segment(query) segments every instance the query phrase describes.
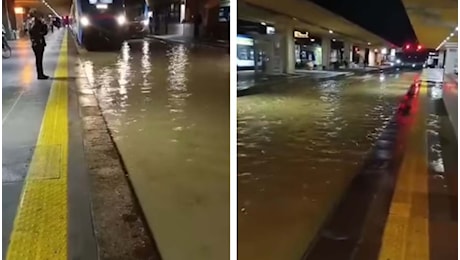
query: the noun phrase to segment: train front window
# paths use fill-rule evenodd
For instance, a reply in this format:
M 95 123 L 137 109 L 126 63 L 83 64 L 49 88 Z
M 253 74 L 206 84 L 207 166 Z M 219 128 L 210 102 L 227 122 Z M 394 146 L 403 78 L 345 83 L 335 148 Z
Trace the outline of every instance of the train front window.
M 124 7 L 124 0 L 87 0 L 81 2 L 82 11 L 86 13 L 92 14 L 103 13 L 111 13 L 123 11 Z
M 128 19 L 133 20 L 134 20 L 139 17 L 144 15 L 144 13 L 146 10 L 146 2 L 143 0 L 133 0 L 131 1 L 126 1 L 126 13 L 128 17 Z

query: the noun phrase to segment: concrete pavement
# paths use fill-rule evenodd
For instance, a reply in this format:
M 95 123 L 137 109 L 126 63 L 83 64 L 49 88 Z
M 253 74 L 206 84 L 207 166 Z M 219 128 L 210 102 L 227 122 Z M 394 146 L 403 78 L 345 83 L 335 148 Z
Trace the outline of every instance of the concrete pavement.
M 57 168 L 51 165 L 45 166 L 40 158 L 50 160 L 52 156 L 60 156 L 53 152 L 55 145 L 50 146 L 40 141 L 40 136 L 46 132 L 42 122 L 45 118 L 45 108 L 49 106 L 49 100 L 50 92 L 58 82 L 66 82 L 67 87 L 72 88 L 72 82 L 67 76 L 43 81 L 36 80 L 35 61 L 28 39 L 22 39 L 11 43 L 13 57 L 2 60 L 2 68 L 3 116 L 2 120 L 3 134 L 3 160 L 2 171 L 3 199 L 2 203 L 3 213 L 3 258 L 8 254 L 8 259 L 24 259 L 32 255 L 39 258 L 38 247 L 46 254 L 46 244 L 55 241 L 56 237 L 67 237 L 72 247 L 60 246 L 64 251 L 57 250 L 75 259 L 97 259 L 96 245 L 92 229 L 89 193 L 86 188 L 87 184 L 82 176 L 86 171 L 81 144 L 82 140 L 77 126 L 79 121 L 78 112 L 74 102 L 69 98 L 71 104 L 64 111 L 68 111 L 68 116 L 73 122 L 68 127 L 71 133 L 68 137 L 68 150 L 71 156 L 57 160 L 70 166 L 63 171 L 59 171 L 57 179 L 46 177 L 37 183 L 34 176 L 40 175 L 45 172 L 52 173 Z M 49 189 L 40 188 L 35 192 L 35 188 L 50 184 L 52 179 L 57 180 L 65 180 L 64 175 L 75 182 L 68 182 L 68 189 L 62 189 L 63 199 L 53 192 L 52 198 L 67 200 L 68 194 L 69 208 L 68 229 L 53 228 L 53 230 L 42 229 L 48 222 L 40 220 L 40 215 L 47 213 L 40 203 L 50 203 L 42 198 L 37 201 L 34 194 L 40 194 L 45 195 Z M 54 73 L 58 66 L 58 58 L 63 56 L 61 46 L 64 40 L 64 29 L 47 36 L 48 45 L 45 52 L 44 65 L 45 73 L 51 76 L 60 76 Z M 51 219 L 49 224 L 58 225 L 65 220 Z M 38 228 L 34 231 L 23 225 L 32 225 Z M 41 213 L 29 210 L 40 206 Z M 67 60 L 63 60 L 61 66 L 67 67 Z M 58 212 L 53 211 L 53 215 L 57 217 Z M 32 238 L 33 244 L 26 244 Z M 26 194 L 27 187 L 32 188 Z M 34 232 L 35 236 L 31 236 L 30 232 Z M 56 258 L 60 258 L 60 253 Z

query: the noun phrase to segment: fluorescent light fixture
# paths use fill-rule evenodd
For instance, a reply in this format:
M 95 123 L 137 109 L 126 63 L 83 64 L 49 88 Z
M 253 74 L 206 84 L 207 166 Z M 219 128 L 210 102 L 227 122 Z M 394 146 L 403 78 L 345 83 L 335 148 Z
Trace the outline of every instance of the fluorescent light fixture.
M 116 19 L 119 25 L 122 25 L 126 23 L 126 17 L 123 15 L 119 15 Z
M 15 14 L 24 14 L 25 12 L 24 8 L 22 7 L 15 7 L 14 10 Z
M 446 42 L 450 40 L 450 38 L 454 36 L 458 31 L 458 26 L 457 26 L 454 31 L 441 42 L 436 49 L 438 51 Z
M 96 7 L 96 9 L 107 9 L 108 7 L 108 5 L 106 4 L 97 4 Z
M 89 19 L 87 17 L 83 16 L 82 18 L 81 16 L 80 22 L 83 27 L 85 27 L 89 25 L 90 23 Z

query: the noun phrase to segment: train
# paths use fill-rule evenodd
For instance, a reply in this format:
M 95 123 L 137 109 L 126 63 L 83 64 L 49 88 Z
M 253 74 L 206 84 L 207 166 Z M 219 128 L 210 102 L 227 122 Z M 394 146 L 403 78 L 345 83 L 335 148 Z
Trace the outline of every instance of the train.
M 149 20 L 149 8 L 146 0 L 73 0 L 70 13 L 69 24 L 78 44 L 84 47 L 89 51 L 104 48 L 110 49 L 115 48 L 120 48 L 124 40 L 137 36 L 143 36 L 148 32 Z

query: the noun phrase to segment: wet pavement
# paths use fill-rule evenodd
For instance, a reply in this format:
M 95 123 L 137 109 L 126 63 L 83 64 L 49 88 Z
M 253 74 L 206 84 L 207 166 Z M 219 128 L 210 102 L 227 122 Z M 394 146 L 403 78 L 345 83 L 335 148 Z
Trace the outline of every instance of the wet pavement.
M 414 72 L 397 74 L 353 76 L 342 80 L 331 80 L 320 82 L 296 81 L 262 94 L 246 96 L 238 99 L 238 258 L 243 260 L 250 259 L 301 259 L 330 212 L 338 202 L 348 184 L 359 171 L 366 157 L 381 133 L 391 122 L 398 102 L 407 90 L 416 75 Z
M 229 259 L 229 184 L 229 110 L 230 105 L 229 72 L 229 57 L 225 50 L 200 46 L 166 43 L 154 40 L 135 40 L 124 45 L 120 53 L 85 53 L 80 57 L 81 69 L 80 73 L 88 77 L 96 93 L 104 115 L 125 164 L 144 213 L 163 258 L 168 259 Z

